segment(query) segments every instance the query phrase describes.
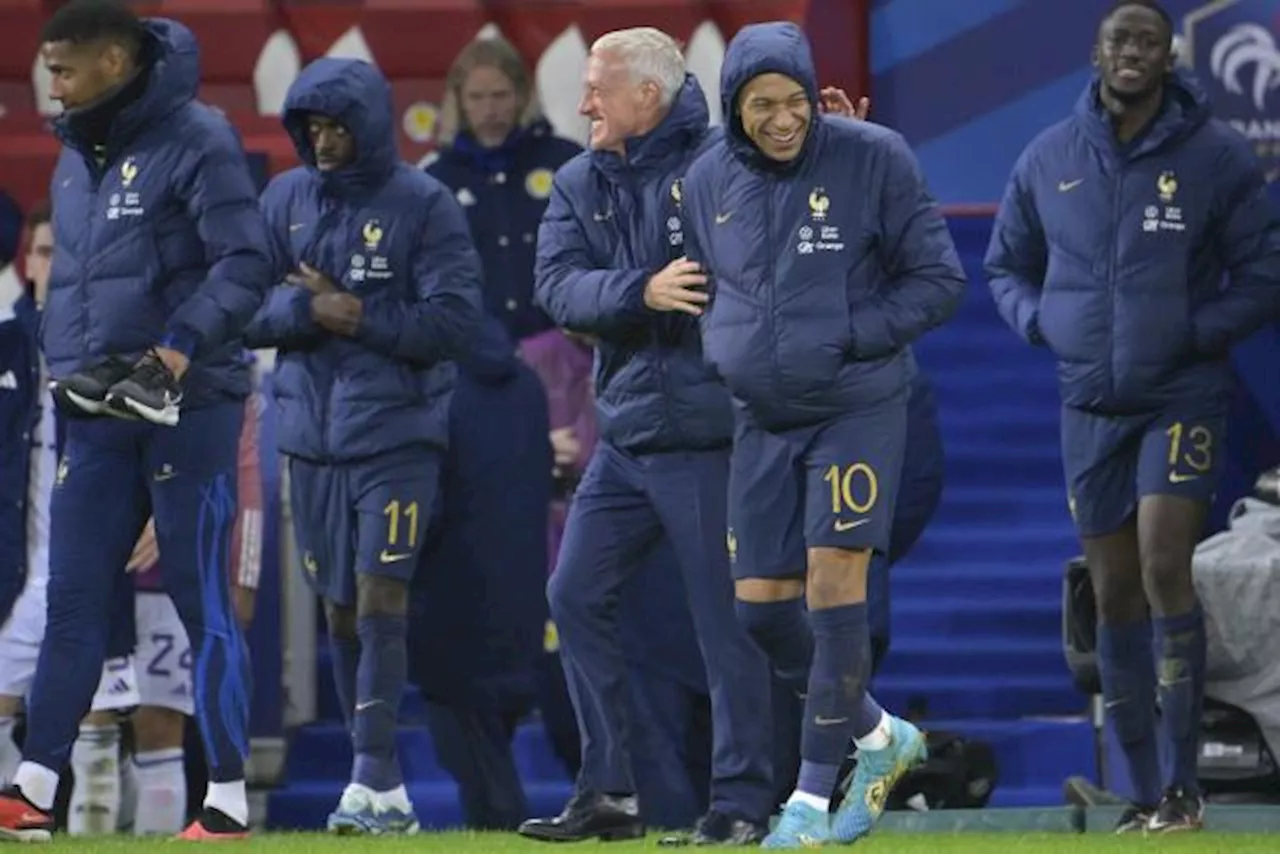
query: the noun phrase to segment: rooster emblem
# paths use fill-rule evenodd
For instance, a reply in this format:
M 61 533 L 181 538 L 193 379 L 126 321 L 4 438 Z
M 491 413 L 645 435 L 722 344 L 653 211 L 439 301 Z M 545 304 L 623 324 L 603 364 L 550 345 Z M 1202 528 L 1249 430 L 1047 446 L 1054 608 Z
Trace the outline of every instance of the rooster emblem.
M 1265 28 L 1257 24 L 1247 23 L 1235 26 L 1213 45 L 1210 55 L 1210 67 L 1213 73 L 1221 82 L 1226 91 L 1236 95 L 1246 95 L 1241 79 L 1245 70 L 1252 65 L 1253 71 L 1252 87 L 1248 94 L 1258 111 L 1264 111 L 1269 91 L 1280 88 L 1280 53 L 1273 35 Z

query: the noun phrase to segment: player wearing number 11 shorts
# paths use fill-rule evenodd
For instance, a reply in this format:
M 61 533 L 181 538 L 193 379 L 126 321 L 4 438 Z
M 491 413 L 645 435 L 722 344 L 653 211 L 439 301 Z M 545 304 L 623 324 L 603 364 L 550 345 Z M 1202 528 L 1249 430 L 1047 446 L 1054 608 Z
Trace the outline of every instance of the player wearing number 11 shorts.
M 727 136 L 694 164 L 685 179 L 688 257 L 706 267 L 713 295 L 702 325 L 705 353 L 736 399 L 736 422 L 730 481 L 730 549 L 740 613 L 781 676 L 809 668 L 797 786 L 764 848 L 797 848 L 853 841 L 869 832 L 896 780 L 925 753 L 923 738 L 913 725 L 884 713 L 865 692 L 871 664 L 865 587 L 871 555 L 887 550 L 906 437 L 908 389 L 915 368 L 908 345 L 955 312 L 966 282 L 946 226 L 902 137 L 872 123 L 819 115 L 816 77 L 807 39 L 792 23 L 747 26 L 734 37 L 722 67 L 721 89 Z M 852 787 L 834 817 L 828 811 L 851 737 L 860 751 Z M 801 596 L 808 599 L 809 639 Z

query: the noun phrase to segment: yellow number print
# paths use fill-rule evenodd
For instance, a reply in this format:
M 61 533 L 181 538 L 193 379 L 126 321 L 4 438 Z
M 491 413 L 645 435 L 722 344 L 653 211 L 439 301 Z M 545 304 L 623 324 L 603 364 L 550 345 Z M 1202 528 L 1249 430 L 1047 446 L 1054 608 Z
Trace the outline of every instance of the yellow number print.
M 848 511 L 857 514 L 867 513 L 875 506 L 878 499 L 878 479 L 874 471 L 867 463 L 859 462 L 843 468 L 836 465 L 829 466 L 823 478 L 830 486 L 832 513 L 838 515 Z M 866 481 L 866 498 L 860 501 L 854 491 L 860 477 Z
M 1169 467 L 1176 469 L 1180 462 L 1197 474 L 1203 474 L 1211 469 L 1213 460 L 1213 436 L 1208 427 L 1196 425 L 1186 428 L 1182 422 L 1176 422 L 1167 428 L 1166 433 L 1170 440 L 1168 458 Z
M 393 547 L 400 545 L 400 529 L 402 517 L 408 522 L 407 548 L 411 549 L 415 547 L 418 534 L 419 506 L 416 501 L 403 504 L 398 500 L 392 499 L 384 508 L 383 513 L 388 519 L 388 529 L 387 542 L 388 546 Z

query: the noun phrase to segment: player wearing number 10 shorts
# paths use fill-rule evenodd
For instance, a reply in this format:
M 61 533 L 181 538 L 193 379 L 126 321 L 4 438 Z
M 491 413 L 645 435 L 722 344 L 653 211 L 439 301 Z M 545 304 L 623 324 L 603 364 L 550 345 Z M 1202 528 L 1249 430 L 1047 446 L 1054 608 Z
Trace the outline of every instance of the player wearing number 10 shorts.
M 853 841 L 869 832 L 896 780 L 925 754 L 922 735 L 913 725 L 888 715 L 864 692 L 871 668 L 865 582 L 872 553 L 887 550 L 906 437 L 908 389 L 915 369 L 909 344 L 955 312 L 966 282 L 945 223 L 903 138 L 877 125 L 818 114 L 819 95 L 809 42 L 795 24 L 748 25 L 735 36 L 726 53 L 720 80 L 727 135 L 692 166 L 685 179 L 688 257 L 707 269 L 713 297 L 702 324 L 705 353 L 735 397 L 737 417 L 730 479 L 729 536 L 740 613 L 782 677 L 809 668 L 798 782 L 764 848 L 798 848 Z M 850 790 L 834 816 L 828 811 L 851 737 L 860 753 Z M 808 599 L 808 627 L 801 598 Z

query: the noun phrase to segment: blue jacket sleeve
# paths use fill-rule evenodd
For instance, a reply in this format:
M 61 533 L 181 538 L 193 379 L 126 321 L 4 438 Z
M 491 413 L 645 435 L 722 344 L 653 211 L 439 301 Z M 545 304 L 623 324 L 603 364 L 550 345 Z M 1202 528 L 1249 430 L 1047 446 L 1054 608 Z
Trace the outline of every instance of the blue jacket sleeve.
M 877 359 L 903 349 L 929 330 L 943 323 L 953 315 L 963 299 L 966 278 L 947 225 L 936 202 L 929 194 L 914 155 L 900 136 L 893 136 L 883 152 L 885 173 L 879 211 L 881 222 L 881 255 L 889 280 L 888 285 L 871 298 L 853 306 L 851 320 L 854 357 L 861 360 Z
M 652 272 L 638 269 L 600 269 L 591 263 L 587 237 L 557 176 L 548 206 L 540 223 L 535 268 L 535 300 L 559 326 L 578 332 L 608 335 L 647 320 L 648 310 L 644 302 L 644 288 Z
M 425 231 L 414 254 L 411 272 L 415 296 L 411 303 L 391 293 L 374 294 L 363 301 L 361 320 L 355 336 L 363 345 L 386 356 L 425 366 L 449 359 L 464 351 L 470 338 L 479 327 L 482 319 L 481 298 L 482 266 L 471 239 L 465 215 L 453 195 L 440 186 L 426 202 L 429 206 L 425 219 Z
M 1026 341 L 1037 346 L 1045 344 L 1038 329 L 1038 308 L 1048 257 L 1047 245 L 1032 196 L 1027 185 L 1027 157 L 1025 153 L 1015 166 L 997 213 L 984 265 L 993 297 L 1001 317 Z
M 229 128 L 222 139 L 211 140 L 179 192 L 196 227 L 210 265 L 204 283 L 171 315 L 163 344 L 191 356 L 214 349 L 229 340 L 239 338 L 256 313 L 272 280 L 265 225 L 244 154 Z
M 1217 214 L 1216 233 L 1218 251 L 1228 271 L 1226 286 L 1216 298 L 1200 306 L 1192 318 L 1195 350 L 1202 355 L 1218 356 L 1260 328 L 1280 318 L 1280 225 L 1267 193 L 1266 183 L 1259 163 L 1242 138 L 1232 142 L 1215 171 L 1223 191 L 1223 202 Z
M 312 318 L 310 309 L 311 295 L 304 287 L 281 284 L 269 290 L 261 307 L 244 331 L 245 345 L 250 348 L 300 348 L 316 343 L 328 334 Z M 263 192 L 260 203 L 267 230 L 267 242 L 271 267 L 270 282 L 282 282 L 291 271 L 291 257 L 287 247 L 288 194 L 279 181 L 273 181 Z

